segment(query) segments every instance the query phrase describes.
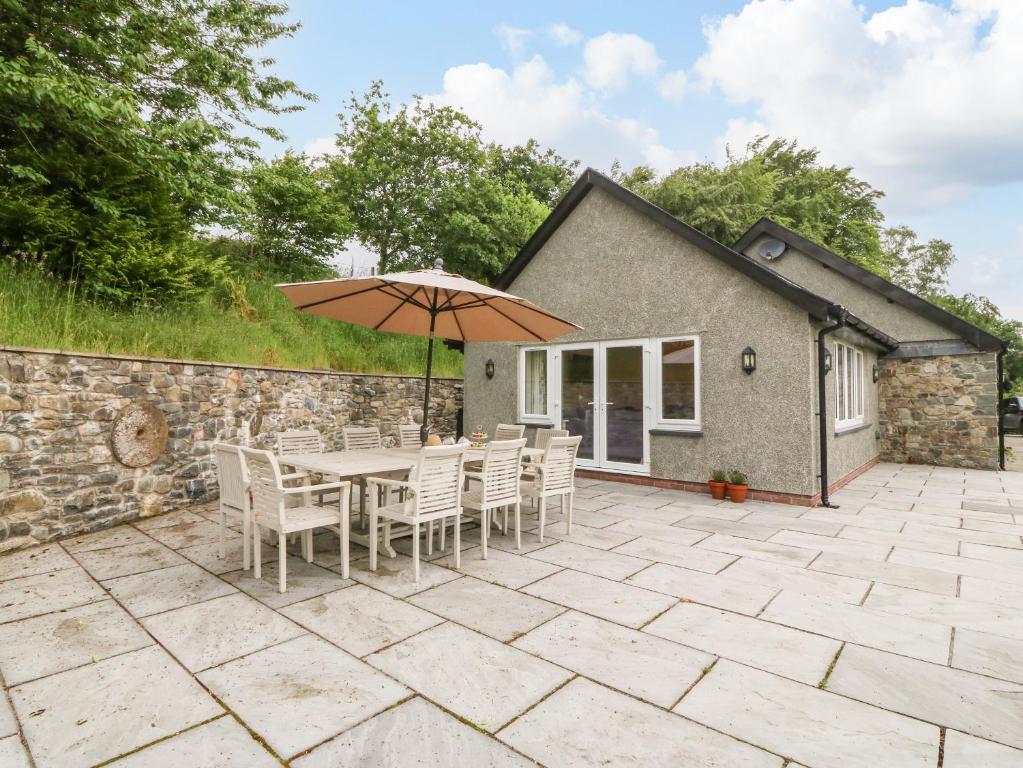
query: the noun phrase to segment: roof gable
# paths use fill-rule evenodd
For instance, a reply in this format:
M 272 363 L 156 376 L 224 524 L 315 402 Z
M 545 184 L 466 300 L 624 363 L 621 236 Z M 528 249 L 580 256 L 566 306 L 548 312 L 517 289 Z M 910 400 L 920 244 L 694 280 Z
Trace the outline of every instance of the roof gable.
M 761 217 L 732 247 L 738 251 L 744 251 L 760 237 L 765 235 L 782 241 L 836 272 L 879 294 L 891 302 L 911 311 L 950 331 L 982 351 L 997 351 L 1005 348 L 1005 342 L 986 331 L 814 242 L 767 217 Z

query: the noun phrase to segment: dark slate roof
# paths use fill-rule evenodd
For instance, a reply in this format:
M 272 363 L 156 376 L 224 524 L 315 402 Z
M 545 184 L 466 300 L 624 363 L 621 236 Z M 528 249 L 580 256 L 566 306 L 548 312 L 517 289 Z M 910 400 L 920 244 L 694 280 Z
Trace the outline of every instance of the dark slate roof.
M 951 331 L 981 351 L 998 351 L 1007 347 L 1007 343 L 984 330 L 959 317 L 808 239 L 767 217 L 761 217 L 732 247 L 738 251 L 743 251 L 759 237 L 765 235 L 782 241 L 839 273 L 875 291 L 894 303 L 904 307 Z
M 495 287 L 507 291 L 513 282 L 547 241 L 591 190 L 596 187 L 690 242 L 761 284 L 804 309 L 819 322 L 844 316 L 848 326 L 854 328 L 885 348 L 893 349 L 899 345 L 896 340 L 852 315 L 844 308 L 806 289 L 742 253 L 711 238 L 592 168 L 587 168 L 495 282 Z

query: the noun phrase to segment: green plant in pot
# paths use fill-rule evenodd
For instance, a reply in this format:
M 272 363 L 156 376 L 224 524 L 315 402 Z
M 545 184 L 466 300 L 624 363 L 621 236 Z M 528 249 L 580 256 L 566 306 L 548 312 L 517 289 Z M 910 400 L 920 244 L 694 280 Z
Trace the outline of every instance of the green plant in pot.
M 717 500 L 723 500 L 726 494 L 727 480 L 727 475 L 725 471 L 720 469 L 712 471 L 708 484 L 712 497 Z
M 745 501 L 748 491 L 748 480 L 745 474 L 738 470 L 732 469 L 727 476 L 727 493 L 730 500 L 735 503 L 741 503 Z

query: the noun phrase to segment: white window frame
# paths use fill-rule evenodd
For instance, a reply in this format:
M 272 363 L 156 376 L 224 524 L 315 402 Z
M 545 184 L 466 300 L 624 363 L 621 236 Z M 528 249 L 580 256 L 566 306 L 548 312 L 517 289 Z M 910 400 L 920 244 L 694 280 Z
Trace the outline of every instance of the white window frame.
M 654 410 L 653 425 L 655 429 L 683 432 L 698 432 L 702 430 L 701 395 L 701 362 L 702 354 L 700 337 L 696 335 L 680 335 L 667 337 L 650 339 L 654 351 L 653 382 L 654 390 L 652 399 Z M 662 383 L 663 361 L 663 344 L 675 341 L 694 341 L 694 419 L 667 419 L 663 417 L 663 388 Z
M 551 386 L 553 379 L 553 359 L 552 348 L 547 346 L 530 346 L 518 348 L 518 372 L 517 376 L 518 400 L 518 418 L 521 423 L 536 424 L 553 424 L 553 402 Z M 525 361 L 527 352 L 544 352 L 546 356 L 546 362 L 545 371 L 546 375 L 545 388 L 546 396 L 546 414 L 531 414 L 526 412 L 526 365 Z
M 859 427 L 865 423 L 865 392 L 864 373 L 865 357 L 862 350 L 849 344 L 836 341 L 832 369 L 835 374 L 835 404 L 836 408 L 835 429 L 839 432 Z M 843 355 L 841 367 L 838 362 L 840 355 Z M 840 380 L 838 373 L 840 367 L 843 375 Z M 842 411 L 843 399 L 846 408 Z M 844 390 L 845 398 L 841 397 Z

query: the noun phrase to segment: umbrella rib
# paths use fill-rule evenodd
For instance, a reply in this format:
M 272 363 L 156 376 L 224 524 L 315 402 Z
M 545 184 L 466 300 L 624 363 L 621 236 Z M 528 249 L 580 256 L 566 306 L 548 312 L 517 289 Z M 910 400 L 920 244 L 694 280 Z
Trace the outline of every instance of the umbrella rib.
M 301 311 L 335 301 L 353 297 L 365 293 L 376 290 L 382 290 L 383 284 L 378 284 L 341 296 L 335 296 L 295 307 L 296 310 Z
M 429 309 L 413 298 L 422 288 L 418 288 L 410 294 L 406 294 L 394 285 L 389 285 L 403 298 L 380 322 L 373 327 L 373 330 L 378 330 L 405 305 L 410 303 L 423 309 Z M 395 298 L 399 297 L 388 294 Z
M 485 305 L 528 333 L 535 337 L 536 339 L 541 341 L 546 340 L 545 338 L 521 323 L 497 307 L 483 300 Z
M 417 287 L 415 291 L 408 293 L 404 292 L 396 284 L 385 284 L 380 290 L 393 298 L 400 298 L 403 303 L 411 303 L 421 309 L 426 311 L 430 311 L 430 307 L 414 299 L 415 295 L 425 289 L 421 286 Z M 388 292 L 385 288 L 392 289 L 397 295 Z
M 545 317 L 549 319 L 579 328 L 580 327 L 555 315 L 523 299 L 517 301 L 513 301 L 507 297 L 499 297 L 479 298 L 483 303 L 493 308 L 493 305 L 488 303 L 492 299 L 504 299 L 512 302 L 523 308 Z

